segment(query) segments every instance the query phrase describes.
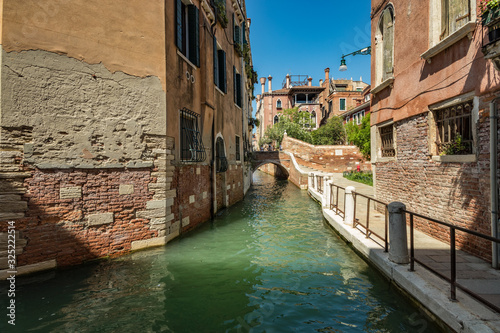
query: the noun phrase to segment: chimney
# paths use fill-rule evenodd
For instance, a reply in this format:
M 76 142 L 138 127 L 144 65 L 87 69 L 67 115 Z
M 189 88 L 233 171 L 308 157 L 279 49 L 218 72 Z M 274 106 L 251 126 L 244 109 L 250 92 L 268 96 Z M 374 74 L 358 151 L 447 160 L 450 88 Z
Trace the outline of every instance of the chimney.
M 260 79 L 261 87 L 261 94 L 264 95 L 265 91 L 265 85 L 266 79 L 265 77 L 261 77 Z
M 288 89 L 290 88 L 291 82 L 290 76 L 288 73 L 286 76 L 286 88 Z
M 308 86 L 311 87 L 312 85 L 312 80 L 313 80 L 310 76 L 308 79 Z
M 272 77 L 273 76 L 269 75 L 268 80 L 268 93 L 271 94 L 272 92 Z
M 322 86 L 323 85 L 323 81 L 321 78 L 319 81 L 319 85 Z
M 329 76 L 330 68 L 326 68 L 325 71 L 325 82 L 327 82 L 328 84 L 329 80 Z

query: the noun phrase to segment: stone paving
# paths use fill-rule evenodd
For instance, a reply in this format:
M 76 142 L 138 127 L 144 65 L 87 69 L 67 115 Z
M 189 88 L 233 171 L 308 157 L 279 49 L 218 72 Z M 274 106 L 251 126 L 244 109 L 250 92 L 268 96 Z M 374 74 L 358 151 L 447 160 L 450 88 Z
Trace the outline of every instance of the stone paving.
M 409 272 L 407 279 L 423 281 L 424 285 L 421 292 L 426 292 L 427 287 L 434 291 L 429 294 L 436 299 L 442 299 L 443 304 L 437 305 L 438 313 L 441 306 L 443 313 L 436 315 L 456 331 L 487 332 L 500 332 L 500 314 L 479 303 L 460 290 L 456 293 L 458 301 L 452 303 L 458 307 L 453 311 L 454 306 L 450 306 L 445 303 L 450 301 L 450 283 L 439 277 L 420 265 L 415 263 L 415 272 Z M 457 283 L 465 287 L 500 308 L 500 271 L 492 268 L 490 263 L 461 251 L 457 251 Z M 450 246 L 421 232 L 415 231 L 414 235 L 415 249 L 415 257 L 422 262 L 445 276 L 450 277 Z M 329 174 L 306 167 L 301 166 L 303 172 L 321 174 L 330 179 L 336 185 L 341 187 L 354 186 L 356 192 L 374 198 L 374 188 L 370 186 L 345 179 L 340 173 Z M 356 218 L 362 224 L 357 226 L 355 231 L 352 226 L 342 225 L 349 233 L 358 233 L 362 238 L 366 237 L 366 229 L 362 225 L 366 225 L 367 215 L 367 199 L 357 196 L 356 203 Z M 370 205 L 370 229 L 383 237 L 385 233 L 385 214 L 376 210 L 377 207 L 383 212 L 373 201 Z M 383 249 L 384 241 L 372 233 L 368 238 L 379 245 Z M 343 208 L 343 191 L 339 196 L 339 207 Z M 328 207 L 324 207 L 324 211 L 335 215 Z M 403 289 L 420 288 L 415 286 L 405 288 L 403 285 Z M 437 290 L 442 295 L 432 295 Z M 408 229 L 408 243 L 410 238 Z M 382 256 L 388 256 L 385 252 Z M 453 319 L 445 319 L 449 317 Z

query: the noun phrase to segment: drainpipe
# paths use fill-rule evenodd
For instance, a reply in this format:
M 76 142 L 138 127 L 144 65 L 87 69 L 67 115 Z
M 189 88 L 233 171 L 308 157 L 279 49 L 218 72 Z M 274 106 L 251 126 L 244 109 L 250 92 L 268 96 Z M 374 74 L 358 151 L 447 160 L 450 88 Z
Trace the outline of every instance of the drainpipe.
M 497 151 L 497 142 L 498 138 L 497 131 L 497 100 L 495 99 L 489 104 L 490 110 L 490 169 L 491 211 L 491 221 L 492 237 L 498 238 L 498 183 L 497 171 L 498 167 L 497 158 L 498 158 Z M 499 251 L 498 253 L 499 248 L 498 243 L 492 242 L 492 268 L 499 269 Z

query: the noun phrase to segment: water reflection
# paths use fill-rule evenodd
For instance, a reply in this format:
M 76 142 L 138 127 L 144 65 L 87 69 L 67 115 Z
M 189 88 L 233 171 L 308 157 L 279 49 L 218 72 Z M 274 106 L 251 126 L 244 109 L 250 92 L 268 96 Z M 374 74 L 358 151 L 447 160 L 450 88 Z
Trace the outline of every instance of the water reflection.
M 389 283 L 357 256 L 323 221 L 319 207 L 303 192 L 287 182 L 279 181 L 259 173 L 254 187 L 244 201 L 221 213 L 213 223 L 209 223 L 185 237 L 171 243 L 165 248 L 140 252 L 115 260 L 107 261 L 59 272 L 51 280 L 19 286 L 16 331 L 7 326 L 6 321 L 0 322 L 0 331 L 81 332 L 317 332 L 424 332 L 435 332 L 435 327 L 391 287 Z M 7 298 L 0 294 L 2 303 Z

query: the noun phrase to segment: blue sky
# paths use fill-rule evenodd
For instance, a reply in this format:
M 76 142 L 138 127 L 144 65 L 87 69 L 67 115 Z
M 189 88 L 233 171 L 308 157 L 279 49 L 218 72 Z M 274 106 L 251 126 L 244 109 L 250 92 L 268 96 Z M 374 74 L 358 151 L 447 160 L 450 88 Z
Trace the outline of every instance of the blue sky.
M 247 17 L 251 19 L 250 38 L 254 67 L 260 77 L 272 75 L 273 79 L 273 90 L 281 88 L 282 82 L 288 72 L 293 75 L 310 75 L 313 79 L 313 85 L 318 85 L 320 79 L 324 79 L 324 69 L 330 67 L 330 78 L 352 78 L 357 80 L 361 76 L 364 82 L 370 83 L 370 56 L 364 55 L 350 56 L 346 58 L 348 70 L 344 72 L 338 71 L 342 54 L 346 54 L 363 48 L 370 45 L 370 20 L 371 0 L 362 0 L 247 0 L 246 3 Z M 255 84 L 255 95 L 260 94 L 260 84 Z

